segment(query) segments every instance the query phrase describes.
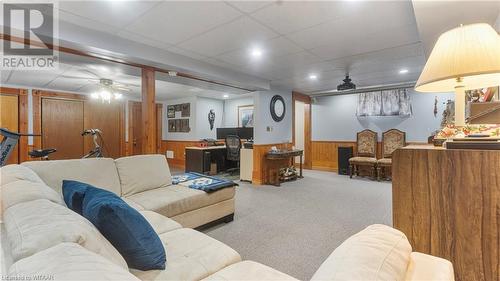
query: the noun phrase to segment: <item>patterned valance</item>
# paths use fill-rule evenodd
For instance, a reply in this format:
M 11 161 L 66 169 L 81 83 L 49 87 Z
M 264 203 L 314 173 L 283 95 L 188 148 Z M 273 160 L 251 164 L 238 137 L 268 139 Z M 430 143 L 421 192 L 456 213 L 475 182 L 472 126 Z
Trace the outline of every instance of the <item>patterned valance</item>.
M 365 116 L 408 116 L 412 114 L 411 101 L 406 89 L 397 89 L 393 90 L 389 90 L 361 93 L 358 95 L 358 104 L 356 114 L 358 117 Z

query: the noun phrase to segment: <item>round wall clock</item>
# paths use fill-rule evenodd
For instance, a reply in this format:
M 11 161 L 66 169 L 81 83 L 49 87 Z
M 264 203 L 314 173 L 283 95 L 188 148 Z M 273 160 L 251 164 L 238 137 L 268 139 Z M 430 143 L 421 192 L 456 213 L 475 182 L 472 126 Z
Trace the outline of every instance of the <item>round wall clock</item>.
M 278 95 L 276 95 L 272 97 L 270 104 L 270 110 L 272 118 L 274 121 L 279 122 L 284 118 L 286 110 L 285 106 L 285 102 L 282 96 Z

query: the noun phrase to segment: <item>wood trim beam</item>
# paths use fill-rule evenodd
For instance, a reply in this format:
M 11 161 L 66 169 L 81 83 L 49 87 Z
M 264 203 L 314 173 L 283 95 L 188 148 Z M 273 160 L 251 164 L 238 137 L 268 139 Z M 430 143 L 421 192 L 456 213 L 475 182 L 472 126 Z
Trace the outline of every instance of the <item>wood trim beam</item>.
M 155 73 L 154 69 L 150 68 L 142 68 L 142 109 L 142 138 L 143 154 L 152 154 L 156 153 L 157 149 L 156 115 L 155 92 Z

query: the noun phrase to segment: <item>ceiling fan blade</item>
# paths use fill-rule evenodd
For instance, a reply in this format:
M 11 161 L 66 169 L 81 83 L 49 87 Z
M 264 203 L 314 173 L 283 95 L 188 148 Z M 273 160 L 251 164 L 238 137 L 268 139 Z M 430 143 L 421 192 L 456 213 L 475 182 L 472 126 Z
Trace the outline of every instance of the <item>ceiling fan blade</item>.
M 86 77 L 82 77 L 67 75 L 60 75 L 59 77 L 63 78 L 74 79 L 88 80 L 94 82 L 93 80 L 98 81 L 97 79 L 94 79 Z
M 113 88 L 117 90 L 129 92 L 132 91 L 128 88 L 119 86 L 114 86 Z

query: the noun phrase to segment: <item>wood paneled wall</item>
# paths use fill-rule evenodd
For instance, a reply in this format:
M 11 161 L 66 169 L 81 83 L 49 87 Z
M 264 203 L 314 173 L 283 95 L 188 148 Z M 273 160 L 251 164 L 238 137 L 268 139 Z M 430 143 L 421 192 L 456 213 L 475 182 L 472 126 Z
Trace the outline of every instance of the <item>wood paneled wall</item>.
M 201 141 L 180 141 L 166 140 L 162 140 L 161 144 L 161 148 L 159 153 L 165 154 L 167 150 L 173 151 L 174 158 L 167 158 L 168 163 L 175 166 L 183 169 L 185 166 L 185 148 L 191 146 L 196 146 Z
M 500 281 L 500 151 L 462 150 L 454 150 L 438 149 L 431 146 L 427 148 L 407 148 L 397 150 L 393 156 L 393 219 L 394 227 L 404 232 L 412 245 L 413 250 L 441 257 L 450 260 L 454 267 L 456 281 L 476 280 Z
M 57 92 L 41 90 L 33 90 L 33 127 L 34 134 L 45 134 L 42 125 L 43 100 L 50 100 L 54 102 L 75 101 L 83 103 L 83 109 L 81 116 L 75 117 L 82 121 L 82 128 L 86 129 L 93 128 L 98 128 L 102 130 L 105 147 L 104 154 L 108 157 L 117 158 L 121 156 L 125 156 L 126 149 L 125 136 L 125 104 L 117 101 L 110 104 L 103 104 L 98 102 L 90 101 L 87 96 L 69 93 Z M 87 153 L 93 146 L 92 137 L 84 137 L 79 136 L 83 141 L 81 150 L 79 149 L 77 154 L 71 155 L 71 159 Z M 42 143 L 42 139 L 50 136 L 45 136 L 42 138 L 35 136 L 33 149 L 50 148 L 46 143 Z M 57 157 L 51 157 L 51 159 L 60 159 L 54 154 Z M 64 128 L 59 128 L 60 131 L 64 132 Z M 60 158 L 69 158 L 64 155 Z M 55 113 L 49 110 L 49 114 Z M 79 145 L 74 143 L 68 145 Z
M 266 153 L 270 150 L 273 145 L 280 149 L 291 148 L 293 144 L 289 143 L 280 143 L 276 144 L 255 145 L 255 143 L 253 147 L 253 162 L 252 183 L 258 185 L 266 184 L 268 181 L 270 173 L 269 174 L 270 170 L 274 169 L 279 166 L 289 165 L 286 162 L 285 164 L 286 160 L 282 161 L 280 160 L 266 161 L 265 157 Z

